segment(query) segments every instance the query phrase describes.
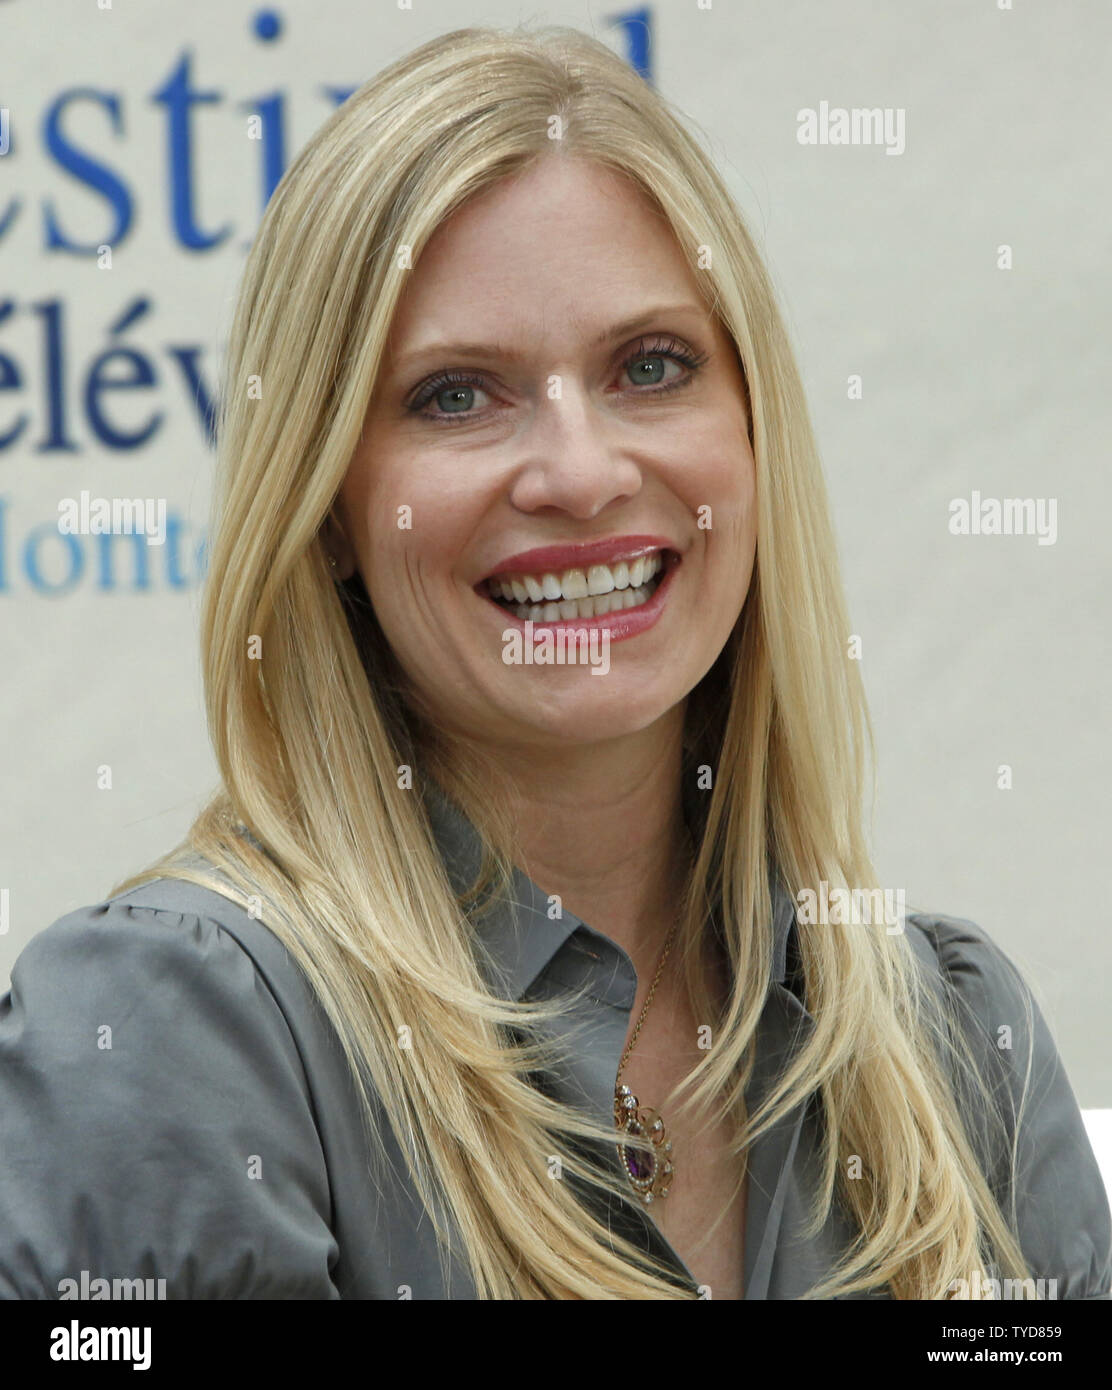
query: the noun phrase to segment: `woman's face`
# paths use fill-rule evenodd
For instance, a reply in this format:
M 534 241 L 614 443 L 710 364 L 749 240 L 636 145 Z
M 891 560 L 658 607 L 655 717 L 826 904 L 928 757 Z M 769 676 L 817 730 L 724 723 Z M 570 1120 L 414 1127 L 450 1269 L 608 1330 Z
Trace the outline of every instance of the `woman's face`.
M 442 727 L 496 745 L 585 744 L 643 730 L 683 700 L 720 653 L 747 595 L 755 553 L 755 469 L 748 438 L 743 381 L 731 338 L 704 308 L 699 288 L 666 223 L 630 184 L 588 161 L 554 155 L 473 199 L 437 229 L 411 273 L 391 330 L 389 349 L 336 509 L 345 537 L 328 536 L 343 576 L 358 568 L 392 650 Z M 570 648 L 564 665 L 538 662 L 543 629 L 595 631 L 594 647 Z

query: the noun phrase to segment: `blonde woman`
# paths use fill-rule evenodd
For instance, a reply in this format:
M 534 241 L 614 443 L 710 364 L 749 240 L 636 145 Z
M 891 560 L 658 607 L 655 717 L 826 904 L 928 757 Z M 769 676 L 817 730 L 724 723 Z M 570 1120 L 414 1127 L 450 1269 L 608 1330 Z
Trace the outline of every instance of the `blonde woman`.
M 1109 1209 L 1075 1101 L 1046 1026 L 1009 961 L 978 927 L 944 917 L 816 922 L 803 901 L 880 902 L 862 828 L 869 721 L 852 660 L 824 488 L 798 376 L 765 270 L 721 179 L 669 107 L 602 44 L 570 30 L 474 31 L 446 34 L 392 65 L 349 99 L 303 149 L 272 198 L 247 265 L 228 353 L 203 647 L 209 720 L 223 785 L 180 848 L 100 903 L 59 920 L 24 949 L 0 1018 L 0 1288 L 7 1297 L 57 1297 L 79 1279 L 164 1279 L 169 1298 L 795 1299 L 1109 1295 Z

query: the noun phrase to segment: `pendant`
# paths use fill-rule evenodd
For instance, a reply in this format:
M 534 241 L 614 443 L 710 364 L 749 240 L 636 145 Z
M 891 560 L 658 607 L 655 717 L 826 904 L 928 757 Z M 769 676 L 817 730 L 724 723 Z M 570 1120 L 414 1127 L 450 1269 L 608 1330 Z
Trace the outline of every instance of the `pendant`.
M 621 1131 L 630 1135 L 649 1138 L 654 1148 L 650 1151 L 628 1146 L 619 1139 L 617 1146 L 623 1168 L 633 1188 L 647 1207 L 657 1198 L 667 1197 L 675 1171 L 670 1158 L 672 1142 L 666 1139 L 664 1121 L 654 1109 L 640 1106 L 637 1098 L 626 1084 L 620 1084 L 615 1090 L 614 1120 Z

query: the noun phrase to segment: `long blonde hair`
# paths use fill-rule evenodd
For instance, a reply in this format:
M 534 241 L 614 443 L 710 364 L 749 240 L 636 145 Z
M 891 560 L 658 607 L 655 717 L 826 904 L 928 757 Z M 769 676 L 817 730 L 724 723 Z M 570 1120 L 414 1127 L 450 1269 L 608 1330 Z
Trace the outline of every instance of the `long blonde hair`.
M 599 1192 L 628 1201 L 620 1174 L 598 1157 L 614 1131 L 542 1094 L 528 1074 L 559 1056 L 545 1030 L 564 1006 L 503 1000 L 483 981 L 472 946 L 472 911 L 506 890 L 515 859 L 512 796 L 474 749 L 443 746 L 401 676 L 358 578 L 338 586 L 330 577 L 320 533 L 354 454 L 405 278 L 435 228 L 471 196 L 544 156 L 581 155 L 633 180 L 661 210 L 737 350 L 747 385 L 757 478 L 758 550 L 752 586 L 729 643 L 687 703 L 684 773 L 712 768 L 676 949 L 698 1018 L 715 1018 L 715 1043 L 689 1078 L 692 1110 L 734 1124 L 739 1154 L 790 1110 L 818 1097 L 824 1136 L 812 1230 L 840 1200 L 862 1235 L 816 1297 L 885 1287 L 896 1298 L 936 1298 L 991 1263 L 1012 1277 L 1028 1275 L 1017 1242 L 985 1179 L 958 1112 L 951 1067 L 968 1061 L 950 1022 L 921 985 L 905 939 L 870 929 L 799 928 L 799 959 L 813 1032 L 757 1111 L 744 1114 L 754 1038 L 772 976 L 770 860 L 792 892 L 822 882 L 859 889 L 877 884 L 862 828 L 870 728 L 856 663 L 845 658 L 846 616 L 821 470 L 794 357 L 762 261 L 718 172 L 668 104 L 603 44 L 575 30 L 549 26 L 536 32 L 466 29 L 443 35 L 394 63 L 351 96 L 303 148 L 272 196 L 247 263 L 228 348 L 220 415 L 218 489 L 202 625 L 207 714 L 223 786 L 176 849 L 114 891 L 167 874 L 206 885 L 257 911 L 303 969 L 337 1031 L 359 1089 L 373 1155 L 376 1096 L 400 1140 L 420 1195 L 445 1244 L 455 1223 L 479 1298 L 690 1298 L 672 1273 L 597 1216 Z M 448 789 L 480 831 L 486 872 L 472 895 L 457 898 L 438 855 L 427 816 L 403 769 Z M 723 1015 L 704 994 L 698 942 L 715 902 L 726 926 L 734 990 Z M 551 1154 L 563 1154 L 572 1182 L 551 1180 Z M 851 1155 L 860 1157 L 864 1180 L 844 1179 Z

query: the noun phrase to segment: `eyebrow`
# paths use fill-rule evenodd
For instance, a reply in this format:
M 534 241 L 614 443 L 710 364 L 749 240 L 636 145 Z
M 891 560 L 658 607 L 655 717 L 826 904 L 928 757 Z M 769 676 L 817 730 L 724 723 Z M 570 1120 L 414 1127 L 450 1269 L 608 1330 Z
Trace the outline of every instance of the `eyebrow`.
M 499 357 L 509 361 L 521 361 L 529 354 L 526 350 L 509 348 L 497 343 L 444 341 L 425 344 L 406 353 L 394 362 L 394 371 L 402 371 L 409 363 L 426 356 L 470 356 Z M 598 334 L 588 346 L 595 348 L 645 327 L 654 320 L 670 315 L 681 314 L 697 314 L 701 317 L 706 318 L 706 307 L 692 303 L 658 306 L 607 328 Z

